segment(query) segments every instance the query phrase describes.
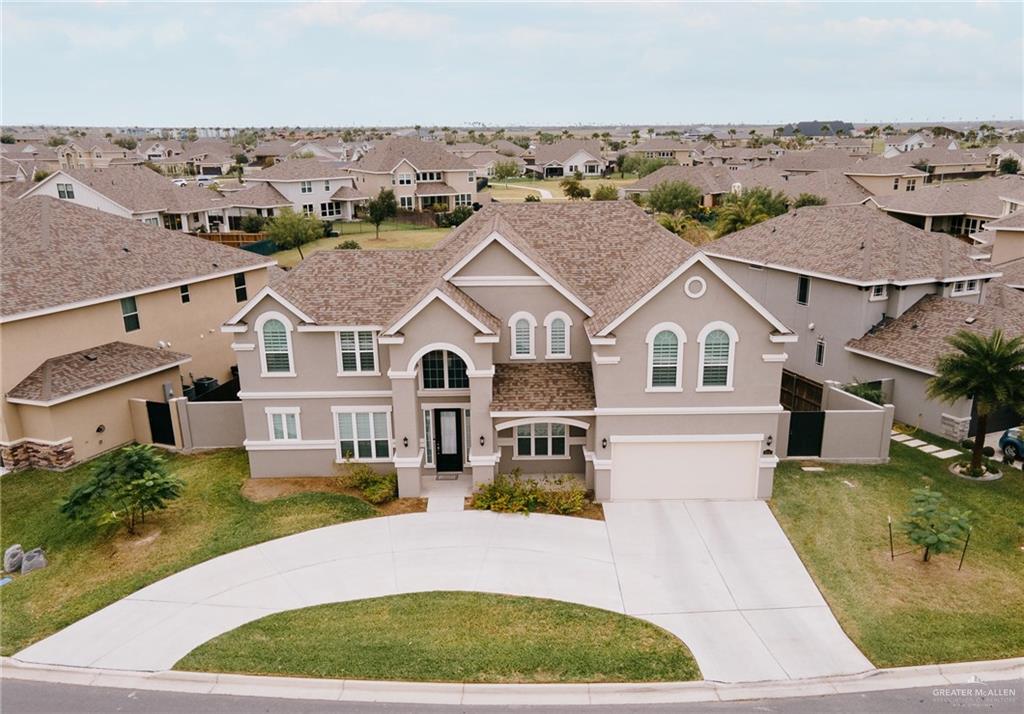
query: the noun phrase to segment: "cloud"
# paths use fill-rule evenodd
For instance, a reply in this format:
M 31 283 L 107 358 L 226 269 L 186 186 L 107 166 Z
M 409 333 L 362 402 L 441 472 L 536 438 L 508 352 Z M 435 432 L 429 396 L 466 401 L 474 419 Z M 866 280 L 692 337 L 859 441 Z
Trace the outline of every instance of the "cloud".
M 357 18 L 354 24 L 356 28 L 369 32 L 410 37 L 419 37 L 443 35 L 448 33 L 452 30 L 453 24 L 452 18 L 448 16 L 405 9 L 399 10 L 387 10 L 375 12 Z M 443 36 L 436 39 L 448 39 Z
M 955 40 L 975 40 L 990 39 L 990 34 L 960 19 L 933 20 L 926 18 L 873 18 L 863 16 L 850 20 L 829 20 L 824 23 L 824 27 L 831 32 L 848 36 L 853 36 L 865 41 L 881 41 L 884 36 L 898 34 L 906 38 L 919 38 L 924 36 Z

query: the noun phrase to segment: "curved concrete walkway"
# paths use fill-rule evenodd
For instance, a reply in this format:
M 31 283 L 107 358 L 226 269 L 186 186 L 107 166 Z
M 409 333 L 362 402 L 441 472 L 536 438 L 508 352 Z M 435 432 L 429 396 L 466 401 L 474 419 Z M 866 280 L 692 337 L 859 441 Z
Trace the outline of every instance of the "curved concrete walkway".
M 557 599 L 643 617 L 676 634 L 689 645 L 708 681 L 754 681 L 852 674 L 872 667 L 841 631 L 764 502 L 654 502 L 606 505 L 606 522 L 537 514 L 527 517 L 476 511 L 411 514 L 346 523 L 293 535 L 220 556 L 154 583 L 14 655 L 18 661 L 41 664 L 155 672 L 169 669 L 184 655 L 215 636 L 274 613 L 321 604 L 406 593 L 442 590 L 478 591 Z
M 526 186 L 510 182 L 506 184 L 504 181 L 497 181 L 489 185 L 509 189 L 517 189 L 537 192 L 542 199 L 549 200 L 554 198 L 554 195 L 549 190 L 533 186 Z

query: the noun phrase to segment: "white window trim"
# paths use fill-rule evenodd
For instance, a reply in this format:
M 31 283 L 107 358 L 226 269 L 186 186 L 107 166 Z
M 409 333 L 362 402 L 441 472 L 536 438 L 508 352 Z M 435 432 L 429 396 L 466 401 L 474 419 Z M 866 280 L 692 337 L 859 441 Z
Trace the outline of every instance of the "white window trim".
M 981 289 L 981 284 L 980 280 L 974 279 L 963 279 L 965 280 L 954 281 L 950 296 L 957 296 L 972 295 L 980 293 Z M 972 289 L 968 288 L 969 283 L 973 280 L 976 286 Z
M 571 359 L 571 330 L 573 323 L 570 317 L 564 311 L 553 311 L 546 316 L 543 323 L 546 333 L 546 359 Z M 561 354 L 552 353 L 552 335 L 551 326 L 556 319 L 560 319 L 564 321 L 565 329 L 565 352 Z
M 537 321 L 532 314 L 526 311 L 518 311 L 509 318 L 508 324 L 510 331 L 510 359 L 519 360 L 536 359 L 535 352 L 535 334 L 537 325 Z M 526 319 L 530 325 L 529 354 L 518 354 L 516 351 L 516 323 L 521 319 Z
M 260 359 L 261 377 L 269 378 L 296 377 L 292 334 L 294 329 L 291 321 L 284 314 L 274 311 L 270 311 L 260 315 L 255 322 L 254 328 L 257 336 Z M 263 324 L 272 319 L 279 320 L 285 326 L 289 361 L 289 372 L 269 372 L 267 368 L 263 331 Z
M 888 299 L 888 285 L 876 285 L 869 288 L 869 301 L 874 302 L 883 301 Z M 878 288 L 884 289 L 881 295 L 876 295 L 874 291 Z
M 387 405 L 373 405 L 371 406 L 332 406 L 331 410 L 334 434 L 334 444 L 336 455 L 336 463 L 344 463 L 348 461 L 362 463 L 391 463 L 393 459 L 394 449 L 392 420 L 391 416 L 392 408 Z M 385 458 L 374 457 L 370 458 L 360 458 L 354 453 L 352 459 L 345 459 L 341 451 L 340 438 L 340 431 L 338 421 L 338 414 L 347 414 L 352 415 L 358 413 L 385 413 L 389 456 Z M 353 441 L 358 441 L 355 424 L 353 419 Z M 376 441 L 376 434 L 372 434 L 371 443 Z M 373 426 L 372 415 L 370 422 L 372 432 Z
M 818 366 L 824 366 L 826 357 L 827 345 L 824 338 L 818 338 L 815 343 L 814 363 Z M 821 360 L 818 359 L 818 352 L 819 346 L 821 351 Z
M 657 324 L 650 329 L 645 339 L 647 346 L 647 372 L 645 386 L 645 392 L 682 392 L 682 370 L 684 346 L 687 341 L 687 337 L 684 330 L 677 324 L 672 322 L 663 322 Z M 652 386 L 653 372 L 653 360 L 654 338 L 661 332 L 666 330 L 675 334 L 678 341 L 676 363 L 676 381 L 675 386 Z
M 337 364 L 337 377 L 368 377 L 381 375 L 378 345 L 378 331 L 363 328 L 345 328 L 337 331 L 334 336 Z M 341 335 L 344 331 L 355 333 L 357 371 L 343 371 L 341 341 Z M 358 332 L 371 332 L 375 369 L 371 371 L 362 371 L 360 353 L 358 341 Z
M 731 324 L 721 321 L 714 321 L 705 325 L 698 336 L 699 354 L 698 377 L 698 385 L 696 391 L 701 392 L 723 392 L 734 391 L 733 381 L 736 346 L 739 340 L 739 334 Z M 704 341 L 709 333 L 716 330 L 722 330 L 729 336 L 730 340 L 727 380 L 725 386 L 704 386 L 704 363 L 705 359 L 704 348 Z
M 805 306 L 809 305 L 810 295 L 812 287 L 812 277 L 804 274 L 798 274 L 798 280 L 796 302 L 797 305 Z M 800 300 L 800 283 L 803 279 L 807 279 L 807 291 L 806 298 L 802 303 Z
M 267 417 L 268 433 L 268 441 L 275 442 L 291 442 L 302 441 L 301 424 L 300 415 L 301 411 L 300 407 L 266 407 L 265 412 Z M 296 439 L 291 439 L 286 436 L 280 439 L 275 438 L 274 434 L 273 419 L 274 415 L 294 415 L 295 421 Z
M 312 181 L 300 181 L 300 194 L 310 194 L 313 192 L 312 185 Z
M 415 205 L 415 201 L 413 196 L 399 196 L 399 207 L 405 210 L 414 210 Z M 404 205 L 406 201 L 409 205 Z
M 559 422 L 534 421 L 528 424 L 517 425 L 512 431 L 513 460 L 521 461 L 570 460 L 569 426 Z M 519 439 L 518 430 L 520 426 L 529 426 L 530 430 L 531 452 L 534 451 L 535 442 L 536 438 L 546 438 L 548 443 L 548 454 L 539 456 L 534 454 L 526 455 L 519 455 Z M 563 438 L 565 442 L 565 453 L 561 455 L 551 455 L 552 438 Z M 563 437 L 552 437 L 551 426 L 556 423 L 565 426 Z M 547 424 L 549 434 L 545 437 L 537 437 L 534 430 L 538 424 Z

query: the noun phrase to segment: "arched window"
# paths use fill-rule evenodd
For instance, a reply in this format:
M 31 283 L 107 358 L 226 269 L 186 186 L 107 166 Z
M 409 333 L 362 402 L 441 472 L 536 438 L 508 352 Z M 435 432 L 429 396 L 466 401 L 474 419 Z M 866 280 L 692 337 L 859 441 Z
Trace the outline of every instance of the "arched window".
M 424 389 L 467 389 L 469 385 L 466 363 L 458 354 L 447 350 L 434 350 L 424 355 L 422 359 L 422 381 Z
M 674 323 L 662 323 L 652 328 L 647 337 L 648 349 L 648 391 L 679 391 L 681 387 L 682 344 L 686 341 L 685 333 Z
M 547 332 L 547 348 L 546 359 L 568 359 L 570 355 L 570 330 L 572 323 L 571 319 L 563 312 L 557 311 L 551 313 L 546 317 L 544 322 Z
M 535 359 L 534 340 L 534 334 L 537 322 L 529 312 L 518 312 L 509 319 L 511 350 L 511 359 Z
M 734 358 L 734 343 L 738 341 L 738 335 L 733 327 L 726 323 L 716 322 L 705 326 L 699 337 L 701 348 L 698 381 L 698 389 L 708 391 L 727 391 L 732 389 Z
M 277 313 L 265 313 L 257 323 L 257 330 L 259 339 L 263 371 L 263 376 L 293 376 L 293 358 L 291 341 L 290 337 L 291 325 L 284 316 Z

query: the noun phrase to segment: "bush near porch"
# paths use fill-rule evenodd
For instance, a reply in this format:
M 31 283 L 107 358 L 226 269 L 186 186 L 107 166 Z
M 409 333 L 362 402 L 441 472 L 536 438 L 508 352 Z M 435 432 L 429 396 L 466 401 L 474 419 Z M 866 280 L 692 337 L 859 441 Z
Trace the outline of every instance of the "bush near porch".
M 247 456 L 242 450 L 226 450 L 190 456 L 176 455 L 167 458 L 168 471 L 185 482 L 183 494 L 164 511 L 148 516 L 137 537 L 113 528 L 97 530 L 92 523 L 71 522 L 59 513 L 57 499 L 86 480 L 90 464 L 84 464 L 62 473 L 32 470 L 4 475 L 0 481 L 0 517 L 4 547 L 20 542 L 26 549 L 43 546 L 50 566 L 16 578 L 0 590 L 0 654 L 10 655 L 150 583 L 210 558 L 267 540 L 318 527 L 380 515 L 381 511 L 357 497 L 335 493 L 302 493 L 258 503 L 245 498 L 241 489 L 249 474 Z
M 570 474 L 556 477 L 525 478 L 516 470 L 511 474 L 497 474 L 491 483 L 482 485 L 474 492 L 470 504 L 475 509 L 498 512 L 527 514 L 533 512 L 540 512 L 558 515 L 582 515 L 586 513 L 586 517 L 603 519 L 589 512 L 596 508 L 600 511 L 600 506 L 592 503 L 583 484 Z
M 331 604 L 279 613 L 244 625 L 200 646 L 174 665 L 179 670 L 338 678 L 504 683 L 509 682 L 627 682 L 699 680 L 699 668 L 685 645 L 671 634 L 647 622 L 616 613 L 559 601 L 472 592 L 429 592 Z
M 948 473 L 949 462 L 893 442 L 890 463 L 876 466 L 825 465 L 825 472 L 802 472 L 798 462 L 784 462 L 777 468 L 771 508 L 848 635 L 877 667 L 1005 658 L 1024 655 L 1024 499 L 1024 474 L 1008 469 L 1001 481 L 971 482 Z M 897 528 L 908 509 L 913 489 L 926 486 L 945 495 L 951 506 L 972 511 L 975 524 L 962 570 L 957 572 L 960 550 L 922 562 L 921 549 L 910 544 Z M 897 558 L 890 562 L 887 516 L 893 517 Z M 937 445 L 949 445 L 945 440 L 919 435 Z

